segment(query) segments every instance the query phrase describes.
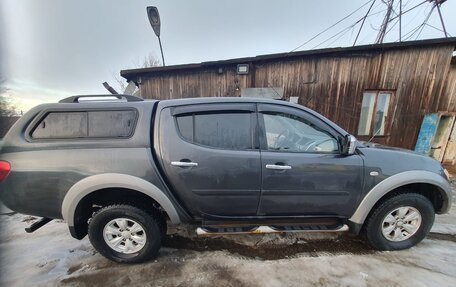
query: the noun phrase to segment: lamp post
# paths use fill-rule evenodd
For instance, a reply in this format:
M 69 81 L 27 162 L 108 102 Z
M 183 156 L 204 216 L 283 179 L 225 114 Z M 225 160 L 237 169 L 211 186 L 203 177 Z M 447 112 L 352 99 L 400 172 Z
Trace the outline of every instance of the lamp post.
M 165 66 L 165 63 L 163 51 L 160 36 L 160 18 L 159 13 L 157 7 L 152 6 L 148 6 L 150 7 L 147 7 L 147 13 L 149 21 L 154 31 L 154 32 L 158 38 L 161 52 L 163 66 Z

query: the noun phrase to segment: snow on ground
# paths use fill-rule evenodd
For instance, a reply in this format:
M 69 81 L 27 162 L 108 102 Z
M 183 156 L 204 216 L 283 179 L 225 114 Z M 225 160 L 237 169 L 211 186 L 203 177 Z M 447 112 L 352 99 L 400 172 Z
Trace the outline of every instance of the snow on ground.
M 168 235 L 157 259 L 143 264 L 131 265 L 116 264 L 99 255 L 91 246 L 87 237 L 80 241 L 70 237 L 66 224 L 60 221 L 53 221 L 30 235 L 23 230 L 34 218 L 18 214 L 0 214 L 0 286 L 214 286 L 428 286 L 456 286 L 456 204 L 453 204 L 451 214 L 438 216 L 430 235 L 422 243 L 408 250 L 389 252 L 380 252 L 372 250 L 356 238 L 351 238 L 344 234 L 314 233 L 229 236 L 205 239 L 195 237 L 192 228 L 172 228 L 173 235 Z
M 142 264 L 132 265 L 125 265 L 113 263 L 99 255 L 91 246 L 87 238 L 80 241 L 72 239 L 64 222 L 54 221 L 32 234 L 26 234 L 23 228 L 27 226 L 29 217 L 17 214 L 0 216 L 0 223 L 2 227 L 0 239 L 1 265 L 2 276 L 0 280 L 0 286 L 118 286 L 122 285 L 139 286 L 319 286 L 333 285 L 342 286 L 456 286 L 456 239 L 454 235 L 431 234 L 429 238 L 410 250 L 390 252 L 381 252 L 373 251 L 357 240 L 346 236 L 324 235 L 317 236 L 277 235 L 255 235 L 237 238 L 230 244 L 228 240 L 223 238 L 204 240 L 174 236 L 169 237 L 157 260 Z M 440 216 L 434 229 L 440 231 Z

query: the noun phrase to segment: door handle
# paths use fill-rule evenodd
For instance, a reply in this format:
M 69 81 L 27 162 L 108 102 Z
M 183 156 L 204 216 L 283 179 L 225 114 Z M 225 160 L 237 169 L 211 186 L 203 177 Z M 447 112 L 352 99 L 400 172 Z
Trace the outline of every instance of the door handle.
M 266 167 L 267 169 L 280 170 L 288 170 L 292 169 L 292 167 L 287 165 L 281 165 L 271 164 L 267 164 Z
M 194 162 L 190 162 L 176 161 L 172 161 L 171 164 L 172 166 L 183 167 L 194 167 L 198 166 L 198 163 Z

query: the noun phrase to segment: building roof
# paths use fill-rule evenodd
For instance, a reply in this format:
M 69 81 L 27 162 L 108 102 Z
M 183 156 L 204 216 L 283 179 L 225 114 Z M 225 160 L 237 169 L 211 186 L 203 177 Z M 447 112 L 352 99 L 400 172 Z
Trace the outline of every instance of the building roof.
M 449 38 L 443 38 L 423 40 L 377 44 L 364 45 L 349 47 L 341 47 L 309 50 L 261 55 L 253 57 L 248 57 L 206 62 L 177 65 L 153 67 L 145 68 L 121 70 L 120 74 L 129 81 L 132 80 L 136 81 L 139 76 L 149 75 L 166 72 L 174 72 L 188 70 L 211 68 L 214 68 L 226 65 L 231 65 L 247 63 L 284 60 L 305 57 L 330 56 L 368 52 L 379 52 L 387 50 L 403 49 L 413 47 L 441 46 L 446 45 L 452 45 L 456 47 L 456 37 Z

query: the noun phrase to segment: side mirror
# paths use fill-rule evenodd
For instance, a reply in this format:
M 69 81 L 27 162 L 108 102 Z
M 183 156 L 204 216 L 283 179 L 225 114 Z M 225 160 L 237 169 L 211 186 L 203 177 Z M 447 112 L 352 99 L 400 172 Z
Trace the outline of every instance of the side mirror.
M 356 139 L 353 135 L 347 134 L 344 139 L 343 148 L 342 153 L 346 155 L 351 155 L 355 153 L 356 145 Z

